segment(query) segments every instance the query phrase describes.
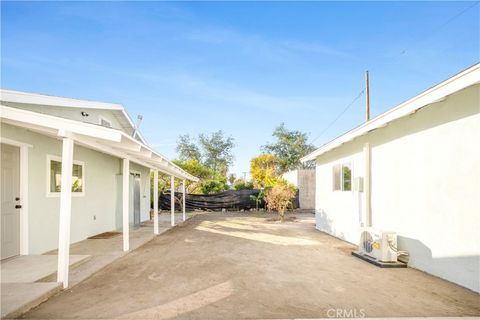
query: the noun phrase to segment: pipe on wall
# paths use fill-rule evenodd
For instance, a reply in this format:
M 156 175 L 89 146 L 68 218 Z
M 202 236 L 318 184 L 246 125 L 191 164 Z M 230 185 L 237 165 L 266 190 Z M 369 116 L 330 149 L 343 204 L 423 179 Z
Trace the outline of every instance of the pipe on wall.
M 365 161 L 365 174 L 364 183 L 365 203 L 366 226 L 367 227 L 371 227 L 372 225 L 371 198 L 371 147 L 369 142 L 365 142 L 363 149 Z

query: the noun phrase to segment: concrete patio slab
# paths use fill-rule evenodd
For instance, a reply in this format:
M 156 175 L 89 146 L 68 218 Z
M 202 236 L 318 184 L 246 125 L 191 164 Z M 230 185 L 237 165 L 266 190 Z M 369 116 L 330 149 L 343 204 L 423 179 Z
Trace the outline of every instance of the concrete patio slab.
M 138 248 L 148 242 L 154 239 L 153 228 L 153 221 L 147 221 L 142 223 L 139 227 L 130 230 L 130 251 L 126 252 L 123 251 L 123 239 L 121 234 L 108 239 L 88 239 L 72 244 L 70 248 L 70 253 L 78 255 L 88 254 L 91 258 L 83 264 L 71 268 L 69 276 L 69 287 L 71 288 L 77 284 L 129 252 Z M 159 234 L 171 229 L 170 213 L 161 213 L 159 216 Z M 175 222 L 177 226 L 183 222 L 182 213 L 175 213 Z M 52 274 L 51 276 L 42 280 L 45 282 L 55 281 L 56 274 Z M 198 213 L 188 212 L 186 215 L 187 220 Z M 56 255 L 57 251 L 55 250 L 48 253 L 48 255 Z
M 57 255 L 27 255 L 25 256 L 18 256 L 1 262 L 1 283 L 30 283 L 38 281 L 49 276 L 57 271 Z M 86 260 L 91 256 L 88 255 L 70 255 L 70 266 L 73 266 Z
M 61 287 L 60 283 L 49 282 L 51 283 L 1 283 L 1 318 L 13 318 L 25 312 L 46 300 L 52 295 L 59 291 Z

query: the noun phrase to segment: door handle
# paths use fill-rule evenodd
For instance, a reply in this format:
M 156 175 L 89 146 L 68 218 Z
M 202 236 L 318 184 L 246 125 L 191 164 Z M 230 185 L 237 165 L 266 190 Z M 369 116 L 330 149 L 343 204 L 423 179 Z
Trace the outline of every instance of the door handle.
M 19 201 L 20 199 L 21 198 L 17 197 L 16 196 L 15 201 Z
M 20 205 L 15 205 L 15 209 L 20 209 L 23 207 Z

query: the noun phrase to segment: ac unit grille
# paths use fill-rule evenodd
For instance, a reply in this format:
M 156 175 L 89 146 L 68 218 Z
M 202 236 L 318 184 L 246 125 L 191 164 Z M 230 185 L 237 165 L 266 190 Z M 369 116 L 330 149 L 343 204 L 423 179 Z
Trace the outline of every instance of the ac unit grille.
M 370 253 L 373 251 L 373 244 L 374 242 L 372 237 L 370 233 L 366 231 L 363 231 L 361 235 L 361 242 L 360 240 L 363 249 L 365 252 Z

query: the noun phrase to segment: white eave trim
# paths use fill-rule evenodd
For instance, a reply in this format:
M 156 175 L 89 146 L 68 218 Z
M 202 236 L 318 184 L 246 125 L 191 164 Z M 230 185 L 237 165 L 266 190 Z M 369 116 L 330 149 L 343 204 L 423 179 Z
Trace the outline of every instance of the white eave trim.
M 131 127 L 132 130 L 135 130 L 135 124 L 124 107 L 120 104 L 102 102 L 87 100 L 75 99 L 41 94 L 17 91 L 4 89 L 0 89 L 0 101 L 17 103 L 39 105 L 76 108 L 91 109 L 98 109 L 120 111 Z M 143 143 L 147 143 L 139 131 L 137 134 L 139 138 Z
M 101 126 L 53 116 L 16 108 L 0 105 L 0 117 L 3 121 L 8 122 L 13 124 L 18 123 L 27 123 L 34 126 L 47 128 L 58 131 L 68 131 L 77 134 L 98 138 L 111 141 L 119 142 L 121 141 L 122 133 L 117 130 Z
M 124 110 L 123 105 L 110 103 L 76 99 L 47 95 L 17 91 L 2 89 L 0 91 L 0 99 L 1 101 L 18 103 L 29 104 L 53 106 L 96 109 L 119 110 Z
M 0 105 L 0 118 L 2 122 L 26 128 L 53 136 L 57 136 L 63 132 L 70 132 L 75 140 L 86 146 L 111 155 L 122 158 L 127 158 L 132 161 L 153 169 L 172 175 L 180 179 L 187 179 L 193 181 L 199 181 L 197 178 L 175 165 L 165 157 L 141 142 L 128 135 L 122 131 L 97 125 L 58 117 L 21 109 Z
M 427 90 L 405 102 L 397 106 L 369 121 L 325 144 L 316 150 L 299 160 L 302 162 L 313 160 L 319 156 L 339 146 L 371 131 L 382 127 L 395 120 L 408 115 L 430 104 L 437 102 L 454 93 L 473 85 L 480 83 L 480 63 L 473 66 L 437 85 Z

